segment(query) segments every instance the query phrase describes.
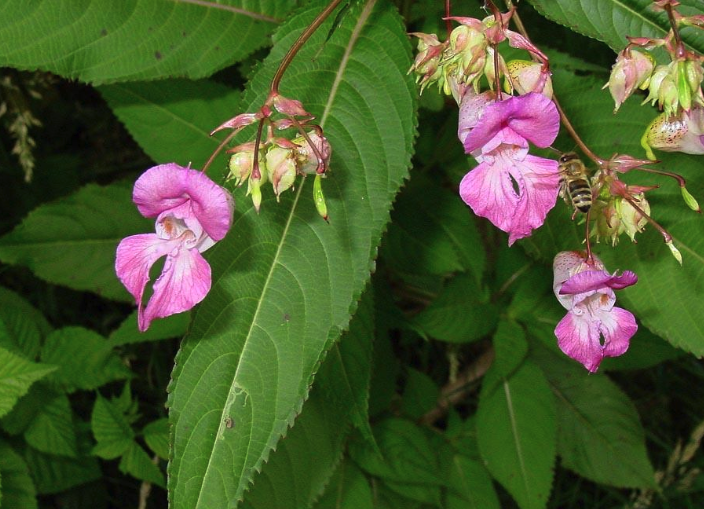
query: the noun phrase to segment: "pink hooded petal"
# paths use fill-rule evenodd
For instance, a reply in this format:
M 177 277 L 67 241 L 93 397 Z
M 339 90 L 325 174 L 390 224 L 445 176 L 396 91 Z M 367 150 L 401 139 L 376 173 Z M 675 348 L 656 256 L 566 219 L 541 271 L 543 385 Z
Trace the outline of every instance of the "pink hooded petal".
M 526 155 L 523 161 L 512 160 L 507 152 L 496 156 L 491 163 L 483 162 L 464 177 L 460 185 L 460 196 L 472 208 L 476 215 L 489 219 L 495 226 L 509 233 L 509 245 L 519 239 L 530 235 L 533 229 L 541 226 L 548 211 L 555 205 L 559 186 L 559 176 L 556 161 Z
M 589 314 L 579 315 L 569 311 L 564 318 L 559 322 L 555 330 L 555 334 L 558 339 L 558 344 L 563 353 L 581 363 L 585 368 L 591 372 L 596 372 L 604 356 L 604 352 L 600 343 L 599 321 L 591 320 Z
M 152 266 L 157 260 L 177 247 L 180 241 L 170 241 L 162 239 L 153 233 L 130 236 L 122 240 L 117 247 L 115 268 L 118 278 L 134 297 L 141 316 L 142 300 L 145 287 L 149 280 L 149 272 Z
M 162 213 L 179 207 L 184 204 L 188 204 L 190 212 L 188 215 L 196 218 L 202 226 L 203 230 L 215 241 L 221 240 L 225 235 L 231 226 L 234 203 L 230 194 L 224 189 L 216 184 L 205 174 L 197 170 L 182 167 L 174 163 L 168 163 L 151 168 L 139 177 L 134 186 L 133 199 L 141 214 L 147 217 L 155 217 Z
M 462 97 L 459 110 L 458 135 L 460 140 L 464 145 L 466 137 L 469 133 L 478 123 L 484 112 L 486 106 L 494 101 L 495 94 L 491 92 L 485 92 L 477 95 L 471 88 L 468 88 Z M 466 152 L 468 153 L 475 149 L 473 149 Z
M 542 94 L 530 93 L 522 96 L 513 97 L 487 105 L 479 122 L 476 126 L 466 137 L 464 143 L 466 152 L 471 152 L 485 145 L 500 131 L 508 127 L 527 140 L 539 147 L 548 147 L 555 139 L 559 129 L 559 115 L 553 102 Z
M 143 313 L 139 313 L 138 323 L 140 331 L 145 332 L 148 328 L 152 320 L 188 310 L 203 300 L 211 288 L 211 270 L 209 265 L 197 250 L 180 248 L 175 256 L 169 255 L 166 260 L 163 271 L 154 284 L 154 292 Z
M 617 307 L 613 307 L 609 313 L 600 313 L 601 323 L 599 328 L 604 338 L 604 356 L 609 357 L 614 357 L 619 356 L 627 351 L 631 337 L 637 332 L 638 328 L 634 315 L 627 310 Z
M 635 273 L 626 270 L 621 276 L 612 275 L 605 271 L 600 271 L 588 270 L 575 275 L 568 279 L 562 286 L 559 291 L 560 295 L 573 294 L 577 294 L 607 288 L 615 289 L 616 290 L 625 288 L 636 283 L 638 279 Z

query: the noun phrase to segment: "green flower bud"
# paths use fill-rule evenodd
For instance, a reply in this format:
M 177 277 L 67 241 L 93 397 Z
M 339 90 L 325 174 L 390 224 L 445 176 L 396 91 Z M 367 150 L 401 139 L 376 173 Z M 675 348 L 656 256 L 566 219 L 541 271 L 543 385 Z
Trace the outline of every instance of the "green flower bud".
M 294 159 L 294 149 L 290 149 L 274 146 L 268 150 L 266 157 L 266 166 L 268 170 L 268 175 L 278 200 L 281 193 L 287 190 L 294 184 L 296 176 L 296 165 Z

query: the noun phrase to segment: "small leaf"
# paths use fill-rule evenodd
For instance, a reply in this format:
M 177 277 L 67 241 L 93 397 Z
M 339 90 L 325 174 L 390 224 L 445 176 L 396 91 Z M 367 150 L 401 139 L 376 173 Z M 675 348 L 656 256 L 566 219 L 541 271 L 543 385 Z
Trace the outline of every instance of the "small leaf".
M 491 369 L 484 380 L 477 413 L 477 435 L 479 448 L 486 465 L 492 476 L 504 486 L 522 509 L 541 509 L 546 507 L 550 494 L 556 449 L 556 415 L 555 404 L 551 390 L 542 372 L 527 359 L 508 379 L 500 377 L 498 370 Z
M 51 327 L 43 315 L 23 298 L 10 290 L 0 287 L 0 337 L 0 346 L 6 348 L 14 353 L 22 354 L 27 359 L 35 359 L 39 352 L 40 345 L 44 337 L 51 331 Z
M 412 419 L 417 419 L 434 407 L 438 402 L 438 398 L 440 394 L 440 389 L 429 376 L 424 373 L 409 367 L 406 370 L 406 382 L 402 402 L 402 407 L 405 414 Z
M 37 504 L 35 487 L 25 462 L 20 455 L 15 452 L 6 442 L 0 440 L 0 476 L 2 484 L 2 509 L 37 509 Z
M 0 347 L 0 418 L 10 411 L 19 398 L 26 394 L 30 386 L 36 381 L 44 377 L 56 369 L 56 367 L 27 361 L 5 349 Z
M 317 503 L 313 505 L 313 509 L 374 509 L 374 504 L 372 490 L 368 481 L 359 468 L 349 460 L 344 460 L 338 467 L 332 477 L 327 487 L 325 492 Z
M 88 3 L 77 3 L 72 0 L 38 1 L 30 7 L 12 2 L 4 5 L 0 12 L 0 66 L 9 66 L 27 70 L 39 69 L 86 82 L 106 82 L 122 80 L 154 79 L 172 76 L 204 77 L 243 58 L 266 43 L 271 31 L 293 4 L 286 0 L 244 2 L 236 0 L 214 2 L 209 6 L 186 1 L 154 3 L 150 0 L 129 0 L 118 2 L 107 0 L 94 0 Z
M 130 302 L 132 298 L 117 279 L 114 272 L 115 252 L 118 242 L 128 235 L 153 230 L 153 223 L 141 217 L 132 203 L 130 187 L 122 183 L 104 187 L 89 184 L 70 196 L 37 208 L 18 226 L 11 232 L 0 238 L 0 260 L 6 263 L 26 266 L 39 277 L 51 283 L 64 285 L 77 290 L 87 290 L 109 298 Z
M 653 488 L 655 484 L 653 468 L 647 456 L 644 432 L 636 409 L 632 401 L 606 376 L 590 374 L 581 368 L 559 357 L 543 348 L 536 348 L 533 355 L 543 368 L 556 397 L 559 421 L 558 432 L 558 452 L 562 459 L 562 465 L 595 482 L 622 488 Z
M 168 460 L 169 452 L 169 426 L 167 417 L 150 422 L 143 428 L 142 433 L 145 441 L 151 450 L 161 458 L 161 459 Z
M 495 328 L 498 317 L 498 310 L 495 304 L 489 302 L 486 292 L 480 290 L 479 286 L 473 278 L 465 274 L 460 274 L 451 280 L 436 299 L 427 308 L 417 315 L 413 321 L 424 333 L 433 338 L 454 343 L 463 343 L 475 341 L 484 337 Z
M 485 467 L 479 462 L 456 453 L 451 459 L 449 471 L 447 501 L 446 509 L 500 509 L 499 501 L 491 479 Z
M 60 368 L 49 377 L 49 381 L 57 385 L 62 391 L 70 393 L 78 389 L 89 390 L 95 389 L 109 382 L 127 378 L 131 376 L 131 371 L 112 352 L 106 339 L 92 331 L 79 327 L 68 327 L 53 332 L 48 337 L 41 353 L 41 360 L 46 363 L 55 365 Z
M 65 394 L 55 394 L 40 410 L 24 432 L 24 437 L 28 445 L 42 452 L 74 458 L 78 455 L 75 429 L 73 421 L 73 415 L 68 398 Z
M 69 458 L 40 452 L 28 446 L 23 453 L 32 477 L 36 483 L 37 492 L 41 495 L 58 493 L 79 485 L 88 483 L 101 478 L 102 474 L 97 458 L 86 456 L 80 456 L 76 458 Z
M 180 313 L 161 319 L 154 321 L 146 332 L 139 332 L 137 324 L 137 310 L 131 314 L 121 323 L 119 327 L 110 334 L 108 341 L 110 347 L 114 347 L 129 344 L 152 341 L 157 341 L 181 337 L 185 334 L 191 319 L 191 313 Z
M 133 444 L 134 433 L 123 413 L 117 404 L 98 395 L 93 409 L 91 423 L 92 429 L 97 443 L 92 453 L 104 459 L 112 459 L 122 456 Z
M 128 474 L 140 480 L 152 483 L 164 488 L 166 487 L 166 483 L 164 474 L 154 462 L 150 458 L 141 446 L 139 446 L 136 442 L 132 442 L 122 456 L 119 466 L 120 471 Z

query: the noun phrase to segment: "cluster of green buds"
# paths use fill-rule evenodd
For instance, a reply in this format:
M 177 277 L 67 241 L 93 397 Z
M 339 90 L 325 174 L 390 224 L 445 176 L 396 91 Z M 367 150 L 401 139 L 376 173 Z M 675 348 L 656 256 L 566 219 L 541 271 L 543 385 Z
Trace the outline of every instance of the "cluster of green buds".
M 700 112 L 704 105 L 702 56 L 687 49 L 679 36 L 679 29 L 685 25 L 704 29 L 704 15 L 683 16 L 675 10 L 679 3 L 675 0 L 653 0 L 654 8 L 667 11 L 671 21 L 671 29 L 664 38 L 656 39 L 641 37 L 628 37 L 629 44 L 618 56 L 607 84 L 615 103 L 615 112 L 637 88 L 649 92 L 643 103 L 657 104 L 662 113 L 648 126 L 641 142 L 651 160 L 657 159 L 651 149 L 699 154 L 704 153 L 704 138 L 700 137 L 704 130 L 703 116 Z M 651 51 L 656 48 L 663 48 L 670 57 L 669 63 L 657 65 L 653 57 L 643 51 Z
M 322 178 L 326 175 L 331 154 L 331 147 L 324 135 L 320 126 L 311 123 L 314 117 L 304 109 L 299 101 L 286 98 L 277 93 L 271 93 L 264 105 L 258 112 L 241 114 L 229 120 L 214 130 L 211 134 L 223 129 L 235 129 L 230 137 L 246 126 L 259 122 L 259 129 L 255 140 L 237 146 L 228 150 L 230 154 L 228 180 L 240 186 L 247 182 L 247 195 L 251 196 L 254 207 L 259 212 L 262 200 L 262 185 L 270 182 L 278 201 L 282 193 L 294 186 L 297 176 L 302 175 L 315 175 L 313 190 L 314 203 L 319 214 L 327 221 L 328 217 L 327 208 L 322 190 Z M 294 128 L 298 132 L 298 136 L 292 139 L 273 135 L 275 130 L 280 131 Z M 277 120 L 271 118 L 275 110 L 285 117 Z M 263 126 L 266 126 L 266 139 L 262 139 Z
M 484 77 L 489 89 L 494 90 L 502 77 L 504 81 L 503 89 L 509 94 L 515 90 L 520 94 L 536 92 L 552 97 L 552 88 L 547 58 L 541 51 L 522 35 L 507 28 L 514 9 L 506 13 L 497 13 L 482 20 L 465 17 L 453 17 L 448 19 L 458 22 L 459 26 L 452 30 L 447 40 L 441 42 L 435 34 L 413 33 L 419 39 L 417 56 L 409 72 L 416 72 L 421 92 L 429 85 L 436 84 L 441 92 L 447 95 L 452 95 L 459 104 L 466 89 L 471 89 L 476 93 L 480 92 Z M 539 61 L 533 62 L 523 60 L 506 63 L 497 49 L 499 43 L 505 40 L 513 47 L 526 50 Z

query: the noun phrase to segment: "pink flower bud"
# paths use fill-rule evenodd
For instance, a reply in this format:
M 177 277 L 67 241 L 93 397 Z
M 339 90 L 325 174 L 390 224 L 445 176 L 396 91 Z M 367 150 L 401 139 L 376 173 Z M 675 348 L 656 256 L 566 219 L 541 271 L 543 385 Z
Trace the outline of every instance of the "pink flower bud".
M 324 173 L 328 166 L 329 160 L 331 156 L 331 148 L 329 143 L 325 137 L 320 135 L 314 131 L 307 132 L 309 141 L 313 144 L 313 148 L 303 136 L 297 138 L 293 140 L 296 145 L 295 154 L 296 162 L 301 173 L 311 174 L 316 173 Z
M 649 54 L 630 49 L 626 49 L 619 54 L 615 64 L 612 69 L 611 75 L 608 84 L 609 90 L 615 102 L 615 112 L 619 109 L 622 103 L 634 92 L 636 88 L 646 88 L 654 68 L 655 61 Z
M 549 73 L 543 65 L 537 62 L 522 60 L 513 60 L 507 63 L 507 75 L 513 88 L 521 95 L 533 92 L 541 93 L 547 97 L 552 99 L 552 83 Z
M 648 158 L 652 160 L 657 159 L 651 149 L 656 149 L 668 152 L 681 152 L 691 154 L 704 154 L 704 107 L 695 107 L 690 112 L 682 111 L 679 115 L 668 116 L 664 112 L 654 119 L 647 128 L 641 140 L 641 145 L 645 148 Z
M 288 189 L 294 184 L 296 176 L 296 165 L 294 159 L 294 151 L 291 149 L 282 148 L 275 146 L 270 148 L 266 155 L 266 164 L 269 177 L 278 200 L 280 194 Z

